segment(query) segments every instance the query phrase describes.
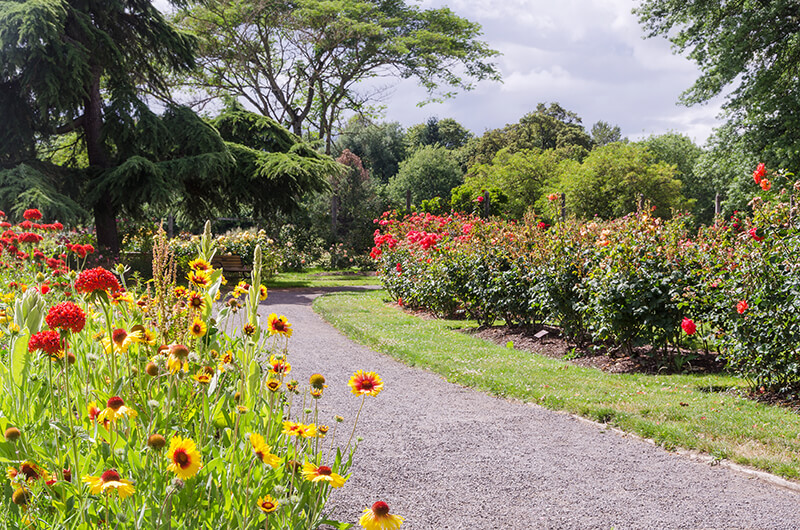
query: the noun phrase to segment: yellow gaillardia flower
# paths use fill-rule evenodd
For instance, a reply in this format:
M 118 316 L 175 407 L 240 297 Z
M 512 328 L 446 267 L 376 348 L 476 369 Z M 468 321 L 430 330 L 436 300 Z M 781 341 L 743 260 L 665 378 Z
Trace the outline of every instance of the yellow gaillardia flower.
M 283 429 L 282 433 L 291 436 L 297 436 L 305 438 L 311 438 L 316 436 L 316 425 L 312 423 L 307 425 L 300 423 L 289 421 L 283 421 Z
M 100 477 L 91 476 L 87 475 L 82 478 L 83 482 L 89 485 L 91 493 L 95 495 L 102 493 L 106 493 L 110 491 L 116 491 L 121 499 L 131 496 L 134 492 L 134 487 L 132 483 L 126 479 L 122 479 L 119 474 L 115 469 L 109 469 L 103 473 Z
M 206 371 L 202 371 L 192 376 L 194 380 L 202 384 L 209 384 L 212 378 L 211 375 L 205 372 Z
M 125 406 L 124 401 L 119 396 L 112 396 L 107 403 L 107 408 L 100 412 L 97 416 L 97 422 L 101 422 L 108 420 L 113 422 L 122 417 L 129 417 L 133 418 L 137 416 L 137 412 L 136 411 Z
M 250 437 L 250 442 L 256 457 L 264 463 L 276 469 L 280 464 L 280 459 L 276 454 L 271 453 L 270 448 L 262 436 L 253 432 Z
M 329 466 L 316 466 L 315 464 L 307 462 L 303 465 L 302 472 L 302 476 L 305 480 L 316 483 L 321 482 L 325 482 L 331 484 L 332 487 L 337 488 L 342 487 L 347 479 L 333 472 Z
M 225 352 L 226 353 L 221 356 L 219 361 L 218 368 L 222 373 L 227 369 L 233 365 L 234 358 L 232 349 Z
M 127 332 L 123 329 L 119 328 L 113 331 L 110 340 L 107 336 L 100 339 L 106 353 L 126 353 L 132 344 L 144 342 L 141 330 Z
M 348 383 L 351 388 L 352 393 L 356 395 L 366 395 L 377 396 L 383 389 L 384 384 L 379 375 L 374 372 L 365 372 L 362 370 L 358 370 L 351 378 Z
M 193 292 L 188 293 L 187 298 L 188 304 L 190 309 L 197 311 L 203 311 L 205 304 L 205 300 L 202 294 L 201 294 L 196 291 L 191 291 Z
M 266 300 L 268 296 L 268 292 L 266 287 L 263 284 L 259 286 L 259 297 L 260 301 L 262 301 Z
M 382 501 L 378 501 L 370 508 L 366 508 L 358 523 L 366 530 L 395 530 L 403 524 L 404 518 L 396 515 L 390 514 L 388 505 Z
M 209 287 L 211 283 L 211 279 L 209 271 L 191 271 L 187 276 L 188 281 L 195 286 L 202 289 L 205 289 Z
M 194 271 L 204 271 L 204 272 L 214 270 L 210 263 L 205 260 L 201 258 L 196 259 L 191 261 L 187 265 Z
M 280 376 L 285 375 L 291 372 L 291 365 L 282 355 L 278 356 L 272 355 L 269 360 L 269 372 Z
M 260 510 L 265 513 L 270 513 L 274 511 L 278 508 L 278 504 L 276 500 L 270 495 L 265 495 L 265 496 L 258 498 L 256 502 Z
M 199 338 L 205 335 L 207 331 L 207 326 L 202 320 L 196 319 L 189 325 L 189 333 L 196 338 Z
M 291 324 L 287 321 L 286 317 L 282 315 L 279 318 L 275 313 L 271 313 L 268 318 L 267 327 L 270 335 L 280 334 L 286 337 L 291 337 L 293 331 L 291 328 Z
M 185 480 L 190 478 L 197 474 L 202 465 L 201 456 L 194 441 L 187 438 L 186 439 L 176 436 L 171 439 L 169 448 L 167 454 L 167 458 L 169 462 L 168 469 L 176 474 L 180 479 Z

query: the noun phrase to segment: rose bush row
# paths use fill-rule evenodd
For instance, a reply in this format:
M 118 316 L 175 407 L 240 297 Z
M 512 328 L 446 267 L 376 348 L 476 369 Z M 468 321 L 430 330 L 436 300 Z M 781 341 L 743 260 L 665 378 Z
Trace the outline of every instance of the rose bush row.
M 694 231 L 688 216 L 678 214 L 665 221 L 644 210 L 612 221 L 582 221 L 570 219 L 548 226 L 532 215 L 518 222 L 482 219 L 472 216 L 418 214 L 399 219 L 389 211 L 379 219 L 372 253 L 387 291 L 403 306 L 429 310 L 441 316 L 465 315 L 486 326 L 501 318 L 509 324 L 557 323 L 572 340 L 601 343 L 637 354 L 646 345 L 651 355 L 678 355 L 691 349 L 721 354 L 730 367 L 757 385 L 786 390 L 800 388 L 800 233 L 791 197 L 800 187 L 786 171 L 769 172 L 761 165 L 754 174 L 752 210 Z

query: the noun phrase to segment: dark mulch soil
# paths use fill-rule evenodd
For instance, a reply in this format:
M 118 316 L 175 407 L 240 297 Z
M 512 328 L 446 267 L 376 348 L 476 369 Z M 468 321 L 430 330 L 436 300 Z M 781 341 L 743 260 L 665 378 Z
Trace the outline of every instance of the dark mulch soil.
M 675 359 L 675 352 L 671 350 L 666 357 L 661 351 L 653 355 L 650 348 L 635 348 L 631 357 L 625 349 L 607 347 L 602 344 L 592 344 L 578 345 L 562 337 L 558 328 L 547 326 L 526 327 L 492 326 L 467 331 L 473 335 L 504 346 L 511 340 L 515 349 L 541 354 L 552 358 L 569 360 L 576 365 L 596 368 L 611 373 L 714 373 L 722 371 L 724 367 L 723 363 L 713 354 L 681 352 L 684 362 Z

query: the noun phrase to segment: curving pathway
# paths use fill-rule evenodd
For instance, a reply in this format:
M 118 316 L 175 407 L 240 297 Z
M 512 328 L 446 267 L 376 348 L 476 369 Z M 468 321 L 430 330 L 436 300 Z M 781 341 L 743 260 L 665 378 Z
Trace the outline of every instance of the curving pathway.
M 361 398 L 351 395 L 346 383 L 357 368 L 380 373 L 386 389 L 376 398 L 367 398 L 356 433 L 364 438 L 357 451 L 350 481 L 332 494 L 333 517 L 355 523 L 363 509 L 377 500 L 385 500 L 394 512 L 407 518 L 403 529 L 719 529 L 743 528 L 774 529 L 800 529 L 800 494 L 718 466 L 714 467 L 668 452 L 636 438 L 625 437 L 567 415 L 532 405 L 500 399 L 446 382 L 438 375 L 405 365 L 350 341 L 312 312 L 311 303 L 323 290 L 272 290 L 260 309 L 264 321 L 270 312 L 286 315 L 295 330 L 290 345 L 291 374 L 305 385 L 310 374 L 318 372 L 326 376 L 328 386 L 321 404 L 320 424 L 331 420 L 336 413 L 346 417 L 336 437 L 345 444 Z

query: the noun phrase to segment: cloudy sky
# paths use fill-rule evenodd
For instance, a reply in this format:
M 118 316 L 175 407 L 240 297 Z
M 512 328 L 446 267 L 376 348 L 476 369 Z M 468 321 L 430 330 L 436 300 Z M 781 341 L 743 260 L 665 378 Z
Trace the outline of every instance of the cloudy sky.
M 702 145 L 718 122 L 721 101 L 702 106 L 686 107 L 677 105 L 678 96 L 693 83 L 698 74 L 695 64 L 683 57 L 672 54 L 670 44 L 663 38 L 643 39 L 644 33 L 631 11 L 639 2 L 632 0 L 420 0 L 419 4 L 425 8 L 449 6 L 456 14 L 483 25 L 483 40 L 503 54 L 496 61 L 503 76 L 503 83 L 482 82 L 472 92 L 464 92 L 442 104 L 432 104 L 419 108 L 415 104 L 424 98 L 424 91 L 416 87 L 413 81 L 403 81 L 385 102 L 387 119 L 409 125 L 423 121 L 431 114 L 440 118 L 452 117 L 476 133 L 517 121 L 540 102 L 556 102 L 580 115 L 587 129 L 600 120 L 619 125 L 624 136 L 634 139 L 671 131 L 683 133 Z
M 426 8 L 447 6 L 457 14 L 483 26 L 483 41 L 503 54 L 495 58 L 504 82 L 481 82 L 473 91 L 463 92 L 441 104 L 416 105 L 427 95 L 413 80 L 383 80 L 381 86 L 391 86 L 382 101 L 386 121 L 398 121 L 406 127 L 423 122 L 430 116 L 455 119 L 477 134 L 518 121 L 525 114 L 535 109 L 538 103 L 559 102 L 561 106 L 578 114 L 587 130 L 599 119 L 621 127 L 623 136 L 634 139 L 672 131 L 686 134 L 701 146 L 718 123 L 721 99 L 702 106 L 686 107 L 676 104 L 680 95 L 699 76 L 696 67 L 686 58 L 672 54 L 669 42 L 662 38 L 643 39 L 644 33 L 631 11 L 639 2 L 635 0 L 408 0 Z M 162 10 L 167 5 L 165 0 L 155 0 Z

